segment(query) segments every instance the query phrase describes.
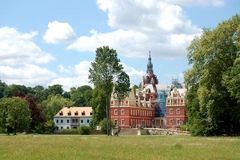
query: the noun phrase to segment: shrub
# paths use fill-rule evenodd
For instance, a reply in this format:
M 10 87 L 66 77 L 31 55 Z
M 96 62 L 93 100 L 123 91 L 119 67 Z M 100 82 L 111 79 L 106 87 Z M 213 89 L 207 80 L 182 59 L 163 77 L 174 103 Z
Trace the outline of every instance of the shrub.
M 89 135 L 91 130 L 90 127 L 86 126 L 81 126 L 79 129 L 80 134 L 83 135 Z
M 79 134 L 79 130 L 77 129 L 65 129 L 61 130 L 55 133 L 60 134 Z
M 106 118 L 104 119 L 100 122 L 100 125 L 102 133 L 105 133 L 106 135 L 107 131 L 107 123 L 108 123 Z M 111 128 L 114 128 L 114 125 L 111 121 L 110 126 L 111 124 Z

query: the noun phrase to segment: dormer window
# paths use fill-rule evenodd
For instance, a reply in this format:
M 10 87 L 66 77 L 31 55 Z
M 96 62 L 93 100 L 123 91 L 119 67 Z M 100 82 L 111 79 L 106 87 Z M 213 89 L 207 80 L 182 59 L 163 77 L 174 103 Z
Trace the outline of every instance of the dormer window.
M 76 117 L 78 114 L 77 110 L 75 113 Z
M 85 111 L 84 112 L 83 110 L 82 115 L 85 115 Z
M 70 110 L 68 113 L 69 117 L 71 114 Z
M 63 114 L 62 110 L 59 114 L 60 115 L 62 116 Z

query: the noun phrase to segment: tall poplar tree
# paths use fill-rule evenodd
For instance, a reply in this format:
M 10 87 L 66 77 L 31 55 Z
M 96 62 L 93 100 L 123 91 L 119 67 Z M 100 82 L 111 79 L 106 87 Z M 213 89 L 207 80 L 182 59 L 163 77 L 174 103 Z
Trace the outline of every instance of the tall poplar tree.
M 123 72 L 123 68 L 121 64 L 120 65 L 120 61 L 117 57 L 117 53 L 115 49 L 111 49 L 107 46 L 102 46 L 104 47 L 97 48 L 95 61 L 91 63 L 91 68 L 90 66 L 89 73 L 90 71 L 89 79 L 94 85 L 96 89 L 102 88 L 101 89 L 104 93 L 106 105 L 106 117 L 109 121 L 109 111 L 111 92 L 112 94 L 114 84 L 119 74 Z M 94 116 L 97 116 L 102 117 L 102 115 L 97 115 L 103 112 L 97 112 L 97 110 L 94 110 Z M 109 133 L 109 125 L 108 127 L 108 135 Z

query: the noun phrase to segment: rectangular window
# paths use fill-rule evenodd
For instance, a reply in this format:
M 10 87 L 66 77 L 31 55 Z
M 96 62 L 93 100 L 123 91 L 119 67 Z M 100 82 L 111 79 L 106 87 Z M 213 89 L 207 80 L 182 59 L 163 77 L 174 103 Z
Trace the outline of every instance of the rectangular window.
M 83 120 L 81 120 L 81 123 L 83 123 Z
M 67 123 L 69 123 L 69 120 L 67 120 Z
M 174 100 L 174 104 L 177 104 L 177 100 Z
M 121 121 L 122 126 L 123 125 L 125 125 L 125 120 L 123 118 Z
M 125 113 L 124 109 L 121 109 L 121 115 L 125 115 Z
M 176 119 L 177 125 L 181 125 L 181 121 L 178 119 Z
M 56 124 L 57 123 L 60 121 L 56 120 Z
M 87 123 L 91 122 L 89 121 L 91 120 L 87 119 Z
M 75 122 L 78 123 L 78 119 L 75 119 Z
M 173 114 L 173 108 L 170 108 L 169 110 L 169 114 Z
M 180 109 L 178 107 L 176 110 L 176 114 L 180 114 Z
M 114 122 L 115 126 L 116 125 L 118 124 L 118 120 L 115 119 Z
M 92 112 L 90 112 L 90 115 L 92 115 Z
M 114 115 L 118 115 L 118 110 L 116 109 L 114 109 Z
M 61 123 L 63 123 L 63 120 L 61 120 Z

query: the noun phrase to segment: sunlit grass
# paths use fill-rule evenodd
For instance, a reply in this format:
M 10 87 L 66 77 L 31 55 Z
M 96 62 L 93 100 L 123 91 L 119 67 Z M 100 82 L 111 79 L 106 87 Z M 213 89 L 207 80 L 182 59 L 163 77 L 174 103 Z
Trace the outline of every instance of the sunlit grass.
M 118 136 L 120 137 L 112 136 L 109 137 L 105 136 L 85 136 L 37 135 L 26 135 L 10 136 L 0 135 L 0 160 L 17 160 L 15 159 L 24 160 L 74 160 L 78 159 L 85 160 L 90 160 L 92 159 L 97 160 L 101 159 L 104 160 L 108 159 L 117 160 L 121 159 L 132 160 L 187 160 L 212 160 L 227 159 L 236 160 L 240 159 L 240 137 L 213 137 L 209 138 L 185 136 Z

